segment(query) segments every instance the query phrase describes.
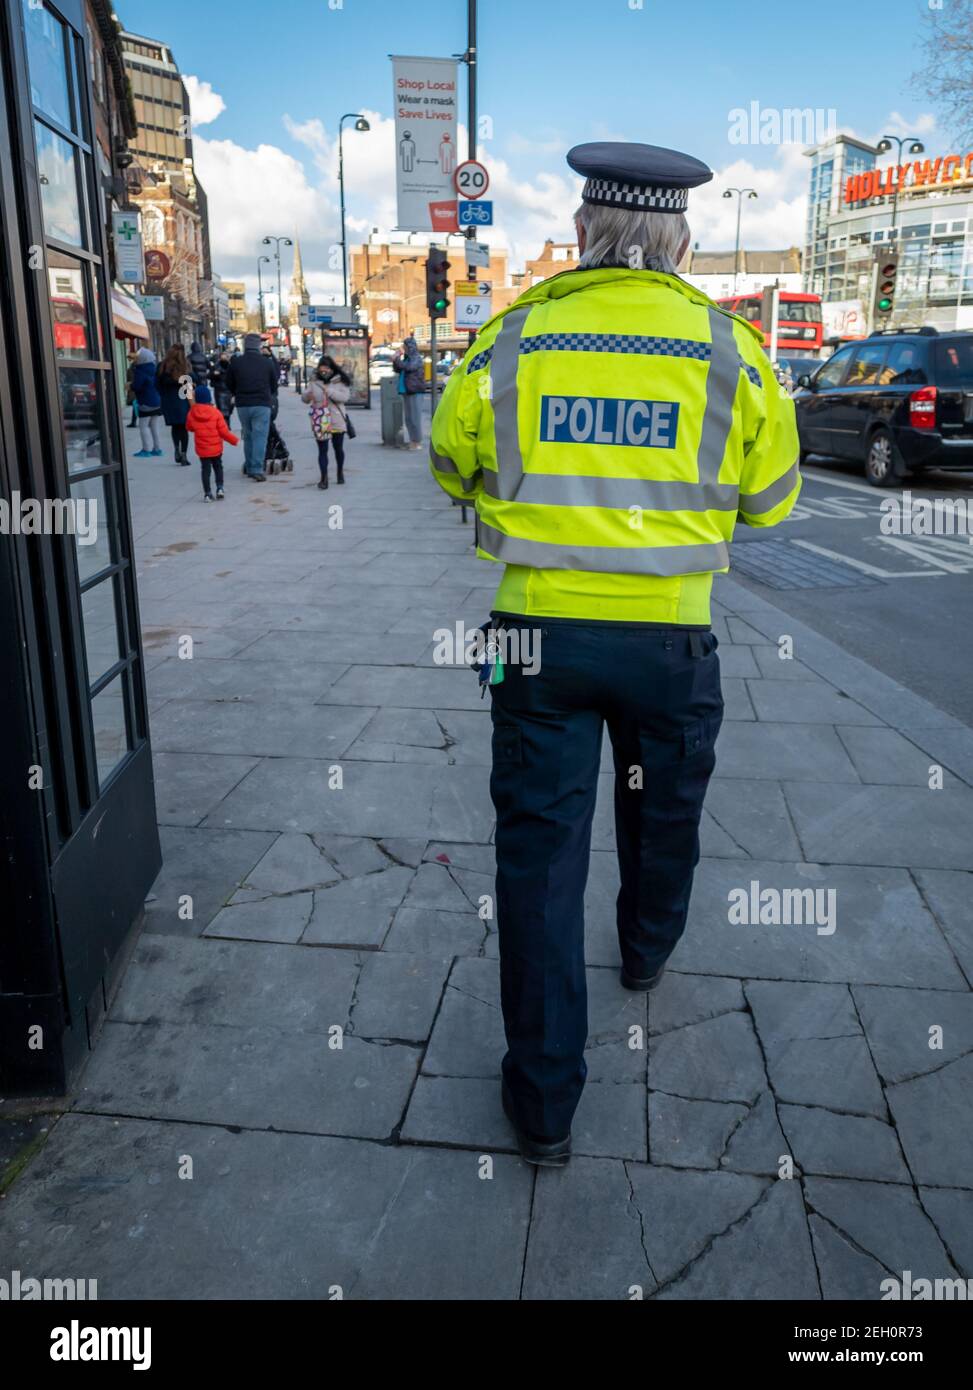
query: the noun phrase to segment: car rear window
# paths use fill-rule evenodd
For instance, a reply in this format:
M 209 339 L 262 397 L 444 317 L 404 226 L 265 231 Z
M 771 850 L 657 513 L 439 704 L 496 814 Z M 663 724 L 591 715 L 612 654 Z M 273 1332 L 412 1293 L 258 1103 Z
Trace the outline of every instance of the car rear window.
M 937 360 L 937 385 L 947 389 L 951 387 L 973 388 L 973 337 L 947 340 L 936 344 Z
M 923 343 L 912 341 L 898 341 L 890 345 L 888 357 L 881 374 L 882 385 L 925 385 L 928 380 L 927 373 L 926 350 Z

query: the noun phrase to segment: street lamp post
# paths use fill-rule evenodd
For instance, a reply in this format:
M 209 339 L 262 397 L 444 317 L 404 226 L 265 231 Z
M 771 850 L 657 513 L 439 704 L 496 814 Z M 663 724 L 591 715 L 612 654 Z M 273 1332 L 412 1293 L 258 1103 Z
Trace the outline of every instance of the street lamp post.
M 348 305 L 348 284 L 345 209 L 344 179 L 343 172 L 343 125 L 345 120 L 355 119 L 355 130 L 361 132 L 370 131 L 370 125 L 366 118 L 359 113 L 347 113 L 339 119 L 339 176 L 343 288 L 343 303 Z
M 400 339 L 402 338 L 403 318 L 402 310 L 403 305 L 406 301 L 405 292 L 405 280 L 404 265 L 407 263 L 413 263 L 418 262 L 420 258 L 416 255 L 400 259 L 397 266 L 400 272 L 401 285 L 398 308 L 399 332 Z
M 894 142 L 898 146 L 896 169 L 897 175 L 900 167 L 903 146 L 910 140 L 909 154 L 916 154 L 923 153 L 925 149 L 924 145 L 914 136 L 901 137 L 884 135 L 876 146 L 878 153 L 885 153 L 891 150 Z M 897 176 L 893 193 L 892 216 L 890 231 L 892 243 L 896 240 L 895 236 L 897 219 L 898 182 Z
M 262 244 L 269 245 L 274 242 L 277 276 L 278 302 L 278 330 L 279 330 L 282 318 L 281 283 L 280 244 L 292 246 L 293 242 L 289 238 L 281 236 L 265 236 L 262 240 Z
M 265 328 L 265 320 L 261 272 L 261 264 L 265 262 L 269 263 L 271 258 L 268 256 L 265 255 L 258 257 L 257 263 L 258 285 L 258 302 L 261 330 L 263 332 Z
M 734 293 L 736 293 L 739 264 L 742 200 L 745 193 L 750 199 L 755 199 L 759 196 L 754 188 L 729 188 L 723 192 L 723 198 L 730 198 L 735 194 L 738 199 L 734 264 L 734 274 L 733 285 Z

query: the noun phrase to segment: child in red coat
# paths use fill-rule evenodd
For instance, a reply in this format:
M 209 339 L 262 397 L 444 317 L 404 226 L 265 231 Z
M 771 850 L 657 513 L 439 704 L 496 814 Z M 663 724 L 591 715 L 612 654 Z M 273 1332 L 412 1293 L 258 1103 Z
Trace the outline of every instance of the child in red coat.
M 195 435 L 195 448 L 200 459 L 205 502 L 212 502 L 211 483 L 211 472 L 215 472 L 216 488 L 216 498 L 221 501 L 224 497 L 224 481 L 222 457 L 222 440 L 237 446 L 239 438 L 230 431 L 222 414 L 212 403 L 212 397 L 208 387 L 204 385 L 196 385 L 195 397 L 186 421 L 186 428 Z

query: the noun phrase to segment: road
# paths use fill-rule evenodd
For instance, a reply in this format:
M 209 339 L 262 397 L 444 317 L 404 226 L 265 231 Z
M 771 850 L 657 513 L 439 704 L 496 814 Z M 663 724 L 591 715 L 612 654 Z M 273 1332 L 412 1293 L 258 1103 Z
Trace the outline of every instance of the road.
M 880 532 L 881 502 L 898 491 L 873 488 L 863 480 L 858 466 L 815 457 L 803 468 L 804 486 L 798 506 L 785 524 L 769 533 L 738 527 L 732 567 L 733 576 L 748 587 L 955 716 L 973 724 L 973 663 L 969 653 L 973 606 L 973 544 L 967 536 L 891 536 Z M 965 498 L 973 516 L 973 473 L 931 473 L 908 483 L 914 498 Z M 795 582 L 795 561 L 805 587 L 786 587 Z M 749 547 L 769 545 L 769 550 L 751 551 Z

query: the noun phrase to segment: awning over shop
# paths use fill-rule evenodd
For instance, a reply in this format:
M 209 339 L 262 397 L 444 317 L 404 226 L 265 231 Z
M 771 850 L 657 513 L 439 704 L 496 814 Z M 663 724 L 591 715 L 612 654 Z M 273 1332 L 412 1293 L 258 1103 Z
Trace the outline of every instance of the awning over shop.
M 149 332 L 145 318 L 137 303 L 125 292 L 114 286 L 111 291 L 112 315 L 115 332 L 118 337 L 149 339 Z

